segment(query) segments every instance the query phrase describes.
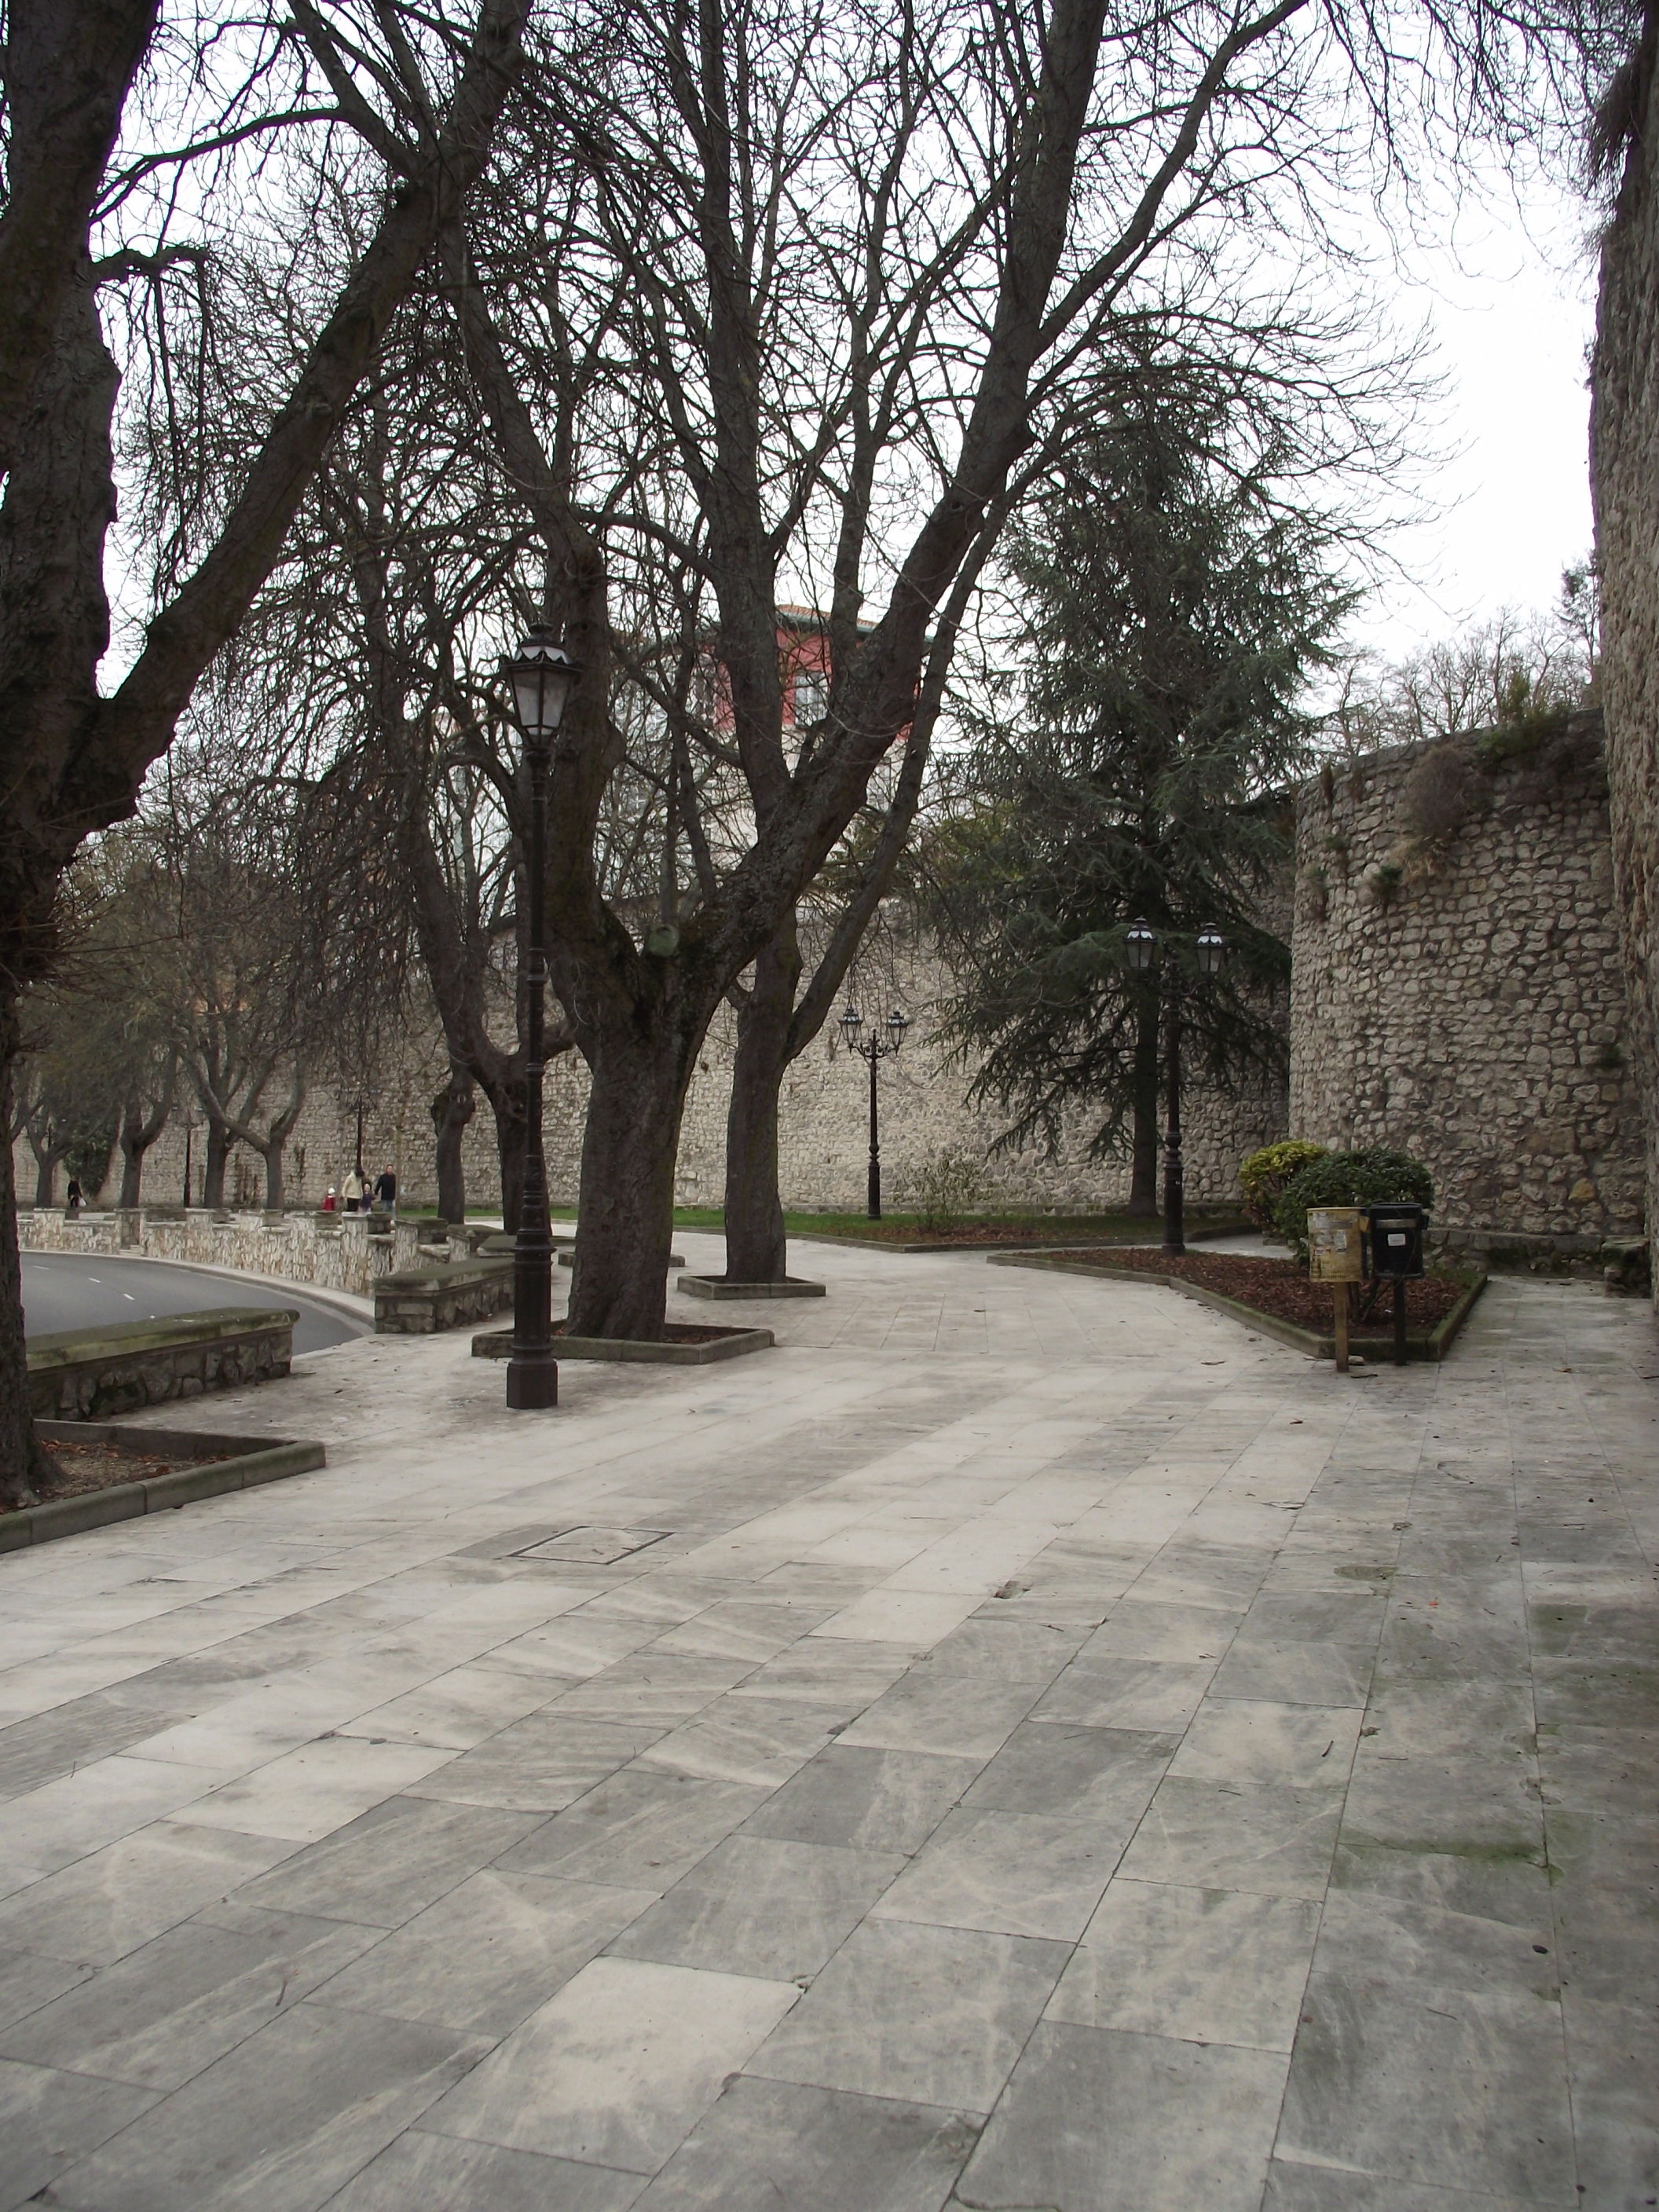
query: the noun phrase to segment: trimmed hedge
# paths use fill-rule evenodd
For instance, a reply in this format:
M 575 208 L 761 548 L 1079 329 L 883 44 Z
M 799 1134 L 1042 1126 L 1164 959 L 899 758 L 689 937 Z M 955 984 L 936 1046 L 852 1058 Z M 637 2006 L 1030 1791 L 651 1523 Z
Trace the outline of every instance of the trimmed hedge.
M 1328 1157 L 1328 1148 L 1305 1140 L 1290 1139 L 1274 1143 L 1254 1152 L 1240 1164 L 1239 1176 L 1249 1215 L 1265 1231 L 1273 1225 L 1273 1208 L 1296 1174 L 1312 1162 Z
M 1307 1164 L 1291 1177 L 1273 1209 L 1273 1224 L 1305 1265 L 1308 1259 L 1307 1216 L 1310 1208 L 1405 1202 L 1432 1205 L 1433 1184 L 1430 1169 L 1409 1154 L 1384 1146 L 1331 1154 Z

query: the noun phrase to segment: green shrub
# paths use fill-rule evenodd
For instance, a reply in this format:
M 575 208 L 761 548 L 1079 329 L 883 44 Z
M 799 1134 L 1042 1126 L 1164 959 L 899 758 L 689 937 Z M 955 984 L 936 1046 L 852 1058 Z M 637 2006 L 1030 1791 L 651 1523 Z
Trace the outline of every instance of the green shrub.
M 969 1152 L 945 1147 L 931 1154 L 912 1180 L 911 1193 L 922 1227 L 939 1230 L 982 1205 L 986 1195 L 986 1177 L 981 1162 Z
M 1304 1140 L 1289 1139 L 1273 1144 L 1252 1152 L 1240 1164 L 1239 1176 L 1249 1215 L 1263 1231 L 1272 1226 L 1273 1208 L 1291 1178 L 1304 1167 L 1328 1155 L 1326 1147 Z
M 1304 1166 L 1290 1179 L 1273 1210 L 1273 1228 L 1291 1244 L 1301 1261 L 1308 1261 L 1307 1217 L 1310 1208 L 1410 1201 L 1430 1206 L 1433 1197 L 1432 1176 L 1426 1165 L 1407 1153 L 1384 1146 L 1327 1155 Z

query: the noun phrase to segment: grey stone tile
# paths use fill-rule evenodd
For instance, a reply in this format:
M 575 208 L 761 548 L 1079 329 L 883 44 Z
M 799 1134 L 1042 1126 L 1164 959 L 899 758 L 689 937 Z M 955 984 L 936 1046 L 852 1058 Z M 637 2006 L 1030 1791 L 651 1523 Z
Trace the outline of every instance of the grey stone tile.
M 643 1913 L 611 1946 L 611 1955 L 646 1959 L 777 1981 L 800 1979 L 816 1974 L 907 1863 L 902 1855 L 763 1838 L 745 1832 L 720 1844 L 651 1910 Z
M 0 1952 L 0 2028 L 8 2027 L 89 1978 L 92 1968 L 18 1950 Z
M 1601 2002 L 1570 1990 L 1564 2004 L 1578 2172 L 1584 2192 L 1580 2201 L 1591 2209 L 1644 2206 L 1659 2195 L 1659 2128 L 1656 2124 L 1653 2008 L 1650 2004 Z
M 1387 1601 L 1362 1579 L 1340 1590 L 1281 1592 L 1266 1587 L 1249 1606 L 1241 1633 L 1250 1641 L 1334 1643 L 1375 1649 L 1384 1624 Z
M 1310 1900 L 1119 1880 L 1109 1886 L 1048 2008 L 1046 2018 L 1067 2024 L 1290 2052 L 1320 1921 L 1319 1908 Z
M 1212 1697 L 1204 1700 L 1170 1765 L 1170 1778 L 1221 1783 L 1241 1790 L 1269 1786 L 1340 1790 L 1345 1786 L 1364 1709 L 1336 1709 Z
M 1527 1993 L 1437 1990 L 1432 2006 L 1409 1988 L 1371 1981 L 1355 1984 L 1316 1971 L 1308 1987 L 1277 2150 L 1291 2162 L 1334 2166 L 1413 2184 L 1571 2203 L 1575 2201 L 1571 2125 L 1563 2065 L 1560 2009 Z
M 1536 2212 L 1538 2200 L 1411 2185 L 1393 2179 L 1380 2180 L 1341 2169 L 1333 2170 L 1275 2161 L 1271 2161 L 1261 2212 Z
M 842 1741 L 849 1747 L 917 1750 L 956 1756 L 989 1758 L 999 1749 L 1038 1696 L 1038 1685 L 1029 1682 L 1001 1684 L 974 1675 L 931 1674 L 919 1668 L 904 1676 L 843 1735 Z
M 1037 2028 L 963 2178 L 958 2192 L 963 2203 L 993 2212 L 1040 2206 L 1063 2212 L 1257 2212 L 1287 2063 L 1281 2054 L 1044 2022 Z
M 1242 1635 L 1231 1646 L 1211 1686 L 1218 1697 L 1264 1699 L 1283 1703 L 1340 1707 L 1363 1705 L 1369 1696 L 1374 1669 L 1372 1657 L 1365 1651 L 1346 1644 L 1248 1640 Z
M 1626 1660 L 1605 1662 L 1540 1659 L 1534 1668 L 1537 1717 L 1540 1725 L 1587 1725 L 1650 1730 L 1659 1726 L 1659 1664 Z
M 41 2197 L 69 2165 L 117 2133 L 155 2101 L 155 2092 L 38 2067 L 0 2061 L 0 2207 L 5 2211 Z
M 977 2133 L 976 2124 L 964 2117 L 915 2105 L 745 2076 L 733 2081 L 640 2200 L 642 2212 L 939 2212 Z
M 535 2154 L 448 2138 L 411 2128 L 398 2137 L 328 2203 L 325 2212 L 629 2212 L 645 2184 L 641 2177 Z
M 1167 1546 L 1132 1586 L 1134 1598 L 1190 1606 L 1209 1607 L 1230 1613 L 1243 1613 L 1257 1595 L 1268 1564 L 1267 1557 L 1256 1547 L 1197 1545 L 1176 1541 Z
M 561 1810 L 642 1752 L 661 1731 L 653 1728 L 543 1713 L 511 1727 L 450 1762 L 422 1782 L 410 1786 L 404 1794 L 459 1804 L 547 1813 Z
M 1235 1635 L 1240 1616 L 1229 1611 L 1141 1597 L 1139 1585 L 1121 1600 L 1078 1654 L 1080 1663 L 1090 1666 L 1102 1659 L 1122 1657 L 1188 1663 L 1218 1662 L 1223 1658 Z
M 804 1606 L 746 1599 L 717 1603 L 659 1638 L 649 1649 L 652 1655 L 686 1654 L 747 1662 L 751 1666 L 760 1666 L 775 1657 L 828 1616 L 834 1607 L 829 1604 Z
M 1422 1992 L 1440 1989 L 1529 1995 L 1552 2003 L 1561 1994 L 1555 1942 L 1546 1896 L 1542 1915 L 1529 1923 L 1517 1923 L 1421 1905 L 1416 1901 L 1334 1889 L 1325 1901 L 1316 1965 L 1321 1975 L 1398 1984 Z
M 822 1751 L 750 1818 L 745 1833 L 803 1842 L 909 1853 L 918 1849 L 981 1771 L 977 1759 L 853 1747 L 835 1743 Z
M 1085 1728 L 1034 1720 L 1021 1724 L 975 1783 L 965 1801 L 972 1807 L 1089 1820 L 1104 1836 L 1126 1844 L 1178 1746 L 1179 1738 L 1136 1730 Z
M 0 1903 L 0 1940 L 45 1955 L 94 1965 L 110 1963 L 288 1857 L 299 1847 L 291 1842 L 160 1820 L 106 1846 Z
M 848 1717 L 862 1711 L 882 1696 L 912 1663 L 913 1653 L 906 1647 L 831 1639 L 816 1642 L 804 1638 L 769 1662 L 757 1668 L 736 1690 L 733 1695 L 830 1706 Z
M 1563 1978 L 1580 1997 L 1617 2002 L 1632 1994 L 1632 1984 L 1659 1990 L 1659 1844 L 1652 1820 L 1552 1813 L 1548 1822 L 1549 1856 L 1555 1875 L 1554 1899 Z
M 170 1710 L 130 1705 L 106 1692 L 94 1692 L 0 1728 L 0 1798 L 15 1797 L 101 1758 L 127 1751 L 188 1712 L 185 1700 L 178 1698 Z
M 484 2052 L 487 2045 L 444 2030 L 343 2013 L 304 2002 L 291 2008 L 128 2127 L 108 2148 L 79 2161 L 56 2184 L 59 2203 L 72 2212 L 187 2212 L 242 2203 L 266 2212 L 311 2212 L 380 2149 Z
M 831 1730 L 823 1706 L 730 1694 L 706 1708 L 690 1722 L 653 1745 L 641 1756 L 646 1765 L 690 1776 L 772 1788 L 787 1780 L 829 1741 Z
M 1073 1942 L 1080 1935 L 1115 1867 L 1127 1836 L 1109 1837 L 1093 1821 L 965 1808 L 952 1811 L 872 1911 L 875 1919 L 897 1919 Z
M 248 1904 L 386 1928 L 398 1926 L 526 1836 L 538 1822 L 533 1814 L 404 1797 L 388 1800 L 294 1856 L 270 1875 L 245 1885 L 240 1897 Z
M 983 2115 L 994 2104 L 1066 1959 L 1063 1944 L 899 1922 L 869 1922 L 854 1932 L 783 2025 L 756 2055 L 745 2070 L 754 2075 Z
M 1076 1660 L 1058 1679 L 1033 1710 L 1033 1717 L 1105 1729 L 1135 1729 L 1159 1734 L 1184 1729 L 1197 1710 L 1215 1671 L 1211 1663 L 1188 1664 L 1109 1657 L 1088 1664 Z
M 919 1665 L 943 1674 L 970 1674 L 1005 1682 L 1029 1681 L 1047 1686 L 1076 1654 L 1089 1632 L 1082 1626 L 1058 1626 L 1036 1620 L 998 1620 L 975 1613 L 941 1642 Z
M 718 2094 L 726 2075 L 738 2069 L 799 1996 L 795 1985 L 632 1960 L 594 1960 L 426 2115 L 431 2130 L 647 2174 L 660 2168 Z
M 488 1869 L 470 1877 L 330 1981 L 320 2000 L 332 2006 L 431 2023 L 485 2036 L 502 2036 L 514 2029 L 653 1902 L 654 1892 Z
M 1545 1805 L 1577 1812 L 1644 1817 L 1652 1805 L 1652 1776 L 1659 1768 L 1659 1729 L 1651 1732 L 1572 1726 L 1540 1728 L 1538 1743 L 1539 1769 Z
M 1377 1844 L 1450 1856 L 1516 1855 L 1542 1859 L 1542 1808 L 1528 1761 L 1485 1757 L 1483 1746 L 1467 1747 L 1462 1757 L 1375 1759 L 1363 1741 L 1351 1780 L 1345 1814 L 1344 1843 Z
M 503 1869 L 619 1884 L 659 1893 L 668 1888 L 768 1798 L 764 1786 L 694 1778 L 645 1767 L 626 1767 L 501 1855 L 497 1863 Z
M 1370 1842 L 1345 1827 L 1332 1866 L 1331 1889 L 1395 1898 L 1425 1906 L 1528 1928 L 1547 1923 L 1551 1913 L 1551 1892 L 1541 1836 L 1530 1844 L 1466 1845 L 1443 1851 L 1407 1841 L 1396 1844 Z
M 1218 1784 L 1167 1777 L 1160 1785 L 1120 1867 L 1126 1878 L 1206 1888 L 1241 1889 L 1261 1894 L 1317 1899 L 1323 1895 L 1338 1829 L 1341 1796 L 1334 1790 L 1275 1788 L 1240 1790 Z
M 1531 1685 L 1527 1681 L 1504 1682 L 1478 1677 L 1464 1680 L 1418 1677 L 1406 1681 L 1391 1679 L 1382 1663 L 1366 1714 L 1367 1725 L 1376 1730 L 1368 1759 L 1452 1758 L 1479 1744 L 1485 1757 L 1530 1756 L 1534 1746 Z
M 723 1695 L 752 1670 L 752 1661 L 661 1651 L 660 1645 L 653 1645 L 623 1660 L 564 1693 L 549 1711 L 550 1717 L 595 1718 L 665 1732 Z
M 176 2088 L 268 2022 L 284 2007 L 301 2000 L 378 1940 L 378 1930 L 271 1912 L 256 1933 L 186 1921 L 0 2034 L 0 2056 L 165 2090 Z

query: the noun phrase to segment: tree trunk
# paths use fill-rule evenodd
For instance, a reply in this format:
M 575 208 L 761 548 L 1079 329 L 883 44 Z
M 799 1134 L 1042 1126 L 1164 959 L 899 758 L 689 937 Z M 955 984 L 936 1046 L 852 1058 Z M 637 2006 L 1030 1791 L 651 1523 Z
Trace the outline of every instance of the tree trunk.
M 202 1204 L 206 1208 L 222 1209 L 225 1203 L 225 1182 L 231 1143 L 228 1128 L 223 1122 L 210 1114 L 207 1119 L 207 1145 L 202 1185 Z
M 438 1215 L 443 1221 L 463 1224 L 465 1218 L 464 1143 L 466 1130 L 476 1110 L 476 1093 L 471 1079 L 461 1069 L 454 1068 L 443 1089 L 432 1099 L 430 1109 L 434 1127 Z
M 51 1209 L 55 1204 L 56 1171 L 62 1152 L 57 1150 L 33 1146 L 37 1170 L 34 1203 L 37 1209 Z
M 167 1101 L 147 1117 L 140 1100 L 129 1098 L 124 1109 L 118 1140 L 123 1163 L 122 1182 L 118 1203 L 122 1208 L 135 1208 L 139 1205 L 143 1164 L 145 1153 L 158 1139 L 167 1121 L 171 1109 L 170 1091 Z
M 521 1209 L 526 1109 L 525 1084 L 521 1076 L 516 1080 L 489 1085 L 487 1093 L 495 1122 L 503 1224 L 508 1232 L 516 1231 Z
M 50 1471 L 36 1437 L 29 1408 L 21 1272 L 16 1232 L 13 1152 L 8 1143 L 0 1168 L 0 1508 L 11 1510 L 27 1504 L 45 1486 Z M 18 1056 L 18 1028 L 15 1000 L 0 1001 L 0 1100 L 9 1127 L 14 1067 Z
M 1131 1187 L 1127 1211 L 1133 1217 L 1152 1218 L 1158 1214 L 1159 1060 L 1158 1007 L 1155 993 L 1144 992 L 1138 1011 L 1133 1076 L 1133 1147 Z
M 802 963 L 793 917 L 757 959 L 750 995 L 740 1004 L 727 1128 L 725 1195 L 726 1279 L 737 1283 L 781 1283 L 787 1279 L 787 1235 L 779 1187 L 778 1121 L 781 1085 L 789 1063 L 790 1030 Z
M 696 1050 L 685 1051 L 678 1029 L 660 1019 L 621 1026 L 599 1037 L 591 1057 L 592 1088 L 582 1149 L 578 1226 L 568 1328 L 573 1334 L 653 1341 L 663 1339 L 672 1224 L 674 1181 L 681 1118 Z
M 268 1211 L 280 1211 L 284 1206 L 284 1172 L 285 1139 L 279 1137 L 268 1145 L 258 1148 L 264 1159 L 265 1173 L 265 1206 Z

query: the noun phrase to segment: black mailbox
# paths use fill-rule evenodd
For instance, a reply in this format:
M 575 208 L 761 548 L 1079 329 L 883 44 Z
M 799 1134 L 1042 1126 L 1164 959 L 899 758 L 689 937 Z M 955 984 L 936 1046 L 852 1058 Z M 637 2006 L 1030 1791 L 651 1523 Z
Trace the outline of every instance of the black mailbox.
M 1373 1278 L 1398 1280 L 1422 1277 L 1425 1272 L 1425 1250 L 1427 1212 L 1423 1206 L 1413 1203 L 1373 1205 L 1367 1210 L 1370 1269 Z

